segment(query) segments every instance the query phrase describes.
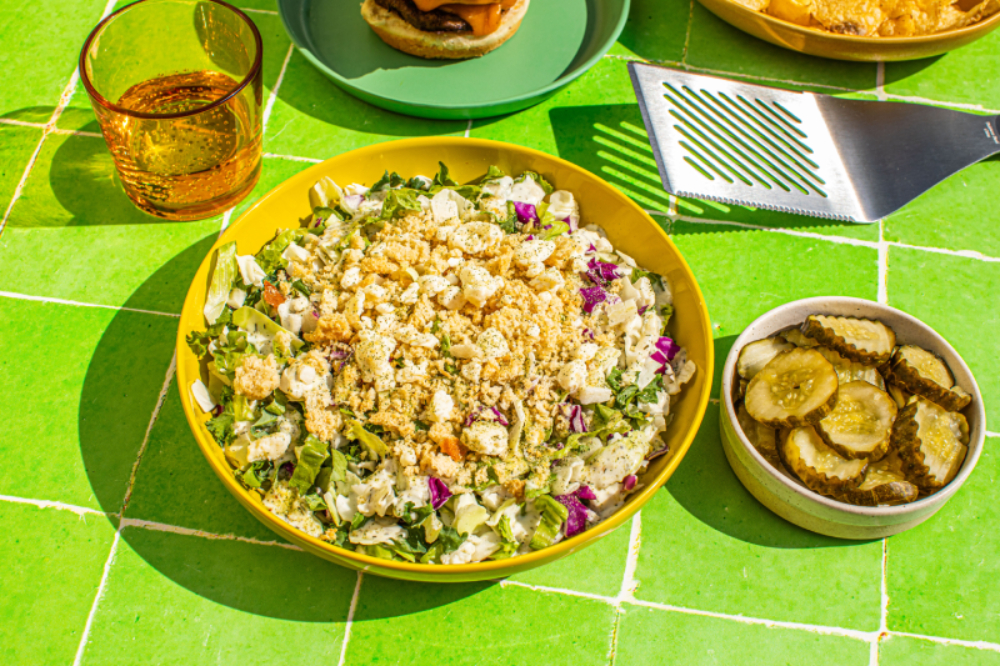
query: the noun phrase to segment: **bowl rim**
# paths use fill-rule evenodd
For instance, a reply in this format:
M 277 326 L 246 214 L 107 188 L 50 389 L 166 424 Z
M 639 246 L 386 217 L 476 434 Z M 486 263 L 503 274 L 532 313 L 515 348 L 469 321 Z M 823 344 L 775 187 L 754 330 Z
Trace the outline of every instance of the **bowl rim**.
M 734 342 L 724 363 L 720 391 L 725 413 L 744 451 L 774 480 L 803 499 L 831 510 L 866 517 L 895 517 L 916 514 L 939 505 L 950 498 L 963 484 L 977 464 L 984 446 L 986 419 L 982 396 L 977 381 L 962 357 L 945 338 L 927 324 L 908 313 L 876 301 L 854 297 L 820 296 L 791 301 L 764 313 L 747 326 Z M 861 305 L 875 308 L 899 317 L 930 334 L 939 344 L 938 349 L 944 349 L 953 353 L 961 369 L 968 374 L 972 382 L 970 393 L 980 423 L 974 438 L 970 438 L 967 455 L 956 477 L 936 493 L 909 503 L 900 505 L 867 507 L 849 504 L 820 495 L 774 468 L 749 441 L 738 422 L 732 398 L 732 383 L 739 352 L 748 343 L 776 333 L 778 328 L 759 337 L 749 335 L 749 331 L 793 307 L 812 306 L 813 313 L 825 313 L 832 305 Z
M 1000 21 L 1000 10 L 988 16 L 964 27 L 926 35 L 899 37 L 879 37 L 847 35 L 825 31 L 818 28 L 799 25 L 760 11 L 756 11 L 734 0 L 721 0 L 721 2 L 732 7 L 737 11 L 749 17 L 762 17 L 766 23 L 808 37 L 819 37 L 846 44 L 877 46 L 893 45 L 914 46 L 937 43 L 978 33 L 982 30 L 989 31 Z
M 711 321 L 703 294 L 694 274 L 680 251 L 659 224 L 637 204 L 597 175 L 559 157 L 527 147 L 492 140 L 458 137 L 418 137 L 374 144 L 343 153 L 308 168 L 281 182 L 240 215 L 216 240 L 195 272 L 182 309 L 176 341 L 177 386 L 186 420 L 206 460 L 226 487 L 253 515 L 281 537 L 307 546 L 308 551 L 328 553 L 335 561 L 349 560 L 359 570 L 378 574 L 388 571 L 395 573 L 396 577 L 447 582 L 466 576 L 463 580 L 486 580 L 491 572 L 503 576 L 516 561 L 519 570 L 526 570 L 569 554 L 620 526 L 645 505 L 676 470 L 695 438 L 704 419 L 710 397 L 714 372 L 714 357 Z M 620 509 L 603 521 L 584 531 L 552 546 L 512 558 L 456 565 L 409 563 L 377 558 L 341 548 L 311 536 L 293 527 L 253 501 L 249 492 L 238 483 L 224 457 L 216 455 L 218 444 L 208 435 L 187 388 L 195 378 L 188 375 L 187 366 L 181 359 L 192 354 L 186 343 L 187 321 L 203 322 L 201 310 L 195 303 L 199 275 L 206 270 L 219 246 L 236 238 L 241 226 L 258 209 L 290 187 L 302 186 L 303 193 L 325 170 L 328 162 L 348 160 L 373 153 L 378 154 L 394 148 L 433 150 L 444 147 L 475 147 L 483 150 L 521 153 L 538 159 L 553 162 L 561 168 L 598 181 L 605 186 L 607 194 L 624 207 L 630 207 L 644 218 L 676 253 L 680 269 L 688 276 L 694 297 L 700 307 L 694 320 L 701 319 L 706 353 L 705 367 L 697 369 L 705 378 L 692 418 L 678 448 L 662 471 L 638 492 L 632 495 Z

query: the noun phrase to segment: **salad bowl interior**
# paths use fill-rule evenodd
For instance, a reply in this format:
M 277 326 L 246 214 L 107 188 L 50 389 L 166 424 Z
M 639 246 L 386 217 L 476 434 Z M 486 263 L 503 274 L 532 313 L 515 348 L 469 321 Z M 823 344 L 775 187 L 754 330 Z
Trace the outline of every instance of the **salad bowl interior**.
M 696 280 L 677 248 L 655 221 L 626 196 L 596 176 L 559 158 L 526 148 L 493 141 L 461 138 L 418 138 L 378 144 L 340 155 L 295 175 L 260 199 L 223 233 L 197 271 L 183 306 L 177 340 L 177 375 L 182 407 L 199 447 L 222 482 L 243 506 L 277 534 L 307 551 L 341 565 L 392 578 L 433 582 L 460 582 L 497 579 L 564 557 L 605 536 L 630 518 L 667 481 L 689 448 L 706 410 L 713 373 L 713 348 L 709 315 Z M 653 460 L 639 480 L 639 488 L 619 511 L 594 527 L 549 547 L 507 559 L 458 565 L 424 564 L 381 559 L 337 547 L 299 531 L 266 509 L 259 495 L 246 489 L 236 478 L 222 450 L 204 425 L 210 416 L 201 411 L 191 394 L 190 385 L 202 376 L 199 361 L 185 341 L 188 334 L 206 327 L 203 313 L 216 247 L 235 240 L 239 254 L 254 254 L 281 229 L 299 227 L 312 212 L 307 191 L 323 176 L 344 184 L 355 182 L 371 185 L 388 169 L 407 177 L 437 173 L 439 161 L 445 163 L 460 184 L 479 178 L 494 164 L 508 173 L 536 171 L 559 189 L 573 191 L 581 208 L 582 224 L 601 224 L 614 246 L 633 257 L 640 266 L 663 275 L 672 286 L 675 312 L 667 330 L 698 367 L 694 377 L 671 407 L 673 419 L 663 438 L 670 452 Z

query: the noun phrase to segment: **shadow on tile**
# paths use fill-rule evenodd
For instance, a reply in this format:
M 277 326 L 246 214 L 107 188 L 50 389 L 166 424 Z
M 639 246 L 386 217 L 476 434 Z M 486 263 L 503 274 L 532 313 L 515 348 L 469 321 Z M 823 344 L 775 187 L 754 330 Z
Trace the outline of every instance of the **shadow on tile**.
M 782 519 L 758 502 L 743 486 L 732 470 L 725 456 L 720 437 L 718 418 L 720 407 L 710 406 L 697 436 L 681 464 L 666 485 L 666 489 L 686 511 L 708 526 L 741 541 L 768 547 L 794 549 L 850 546 L 853 542 L 819 535 L 800 528 Z
M 601 176 L 647 210 L 667 212 L 669 197 L 663 187 L 660 175 L 638 105 L 617 104 L 553 108 L 549 114 L 559 156 Z M 745 223 L 769 227 L 796 229 L 825 233 L 854 230 L 858 225 L 804 216 L 700 200 L 678 199 L 677 213 L 683 216 Z M 688 227 L 680 233 L 698 233 L 697 227 Z
M 897 62 L 892 63 L 892 66 L 885 67 L 885 77 L 884 86 L 890 86 L 896 84 L 934 65 L 947 54 L 922 59 Z
M 304 591 L 346 586 L 349 601 L 355 578 L 354 572 L 308 555 L 276 546 L 254 545 L 229 540 L 221 541 L 192 537 L 181 537 L 158 531 L 131 527 L 122 531 L 122 538 L 146 562 L 169 580 L 211 601 L 251 613 L 290 620 L 317 622 L 339 621 L 329 604 L 313 599 L 299 600 L 279 583 L 293 578 Z M 89 363 L 79 402 L 78 424 L 81 455 L 91 488 L 102 510 L 111 514 L 120 512 L 134 458 L 146 429 L 149 414 L 124 413 L 123 404 L 134 409 L 136 404 L 122 399 L 123 375 L 132 371 L 129 362 L 130 352 L 143 344 L 141 315 L 121 310 L 107 327 Z M 482 591 L 496 583 L 443 586 L 411 584 L 409 589 L 420 592 L 401 598 L 385 598 L 379 601 L 380 617 L 410 614 L 446 605 Z M 124 307 L 137 307 L 166 284 L 187 283 L 215 240 L 213 233 L 167 262 L 129 298 Z M 214 561 L 210 554 L 220 552 L 239 553 L 219 562 Z M 296 568 L 309 573 L 308 581 L 289 572 Z M 185 546 L 183 540 L 195 538 L 195 547 Z M 135 426 L 123 429 L 122 422 L 133 422 Z M 119 441 L 123 434 L 130 441 Z M 190 446 L 196 446 L 192 436 Z

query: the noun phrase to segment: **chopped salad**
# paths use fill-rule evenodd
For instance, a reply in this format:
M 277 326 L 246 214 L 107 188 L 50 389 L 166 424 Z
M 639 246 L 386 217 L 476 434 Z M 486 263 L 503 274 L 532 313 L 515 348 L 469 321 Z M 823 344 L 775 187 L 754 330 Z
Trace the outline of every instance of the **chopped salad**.
M 550 546 L 608 518 L 637 487 L 649 460 L 668 451 L 662 437 L 671 420 L 670 405 L 697 368 L 665 330 L 673 312 L 670 284 L 612 246 L 600 226 L 583 224 L 577 198 L 532 172 L 508 175 L 494 166 L 475 183 L 459 185 L 443 163 L 434 178 L 387 173 L 370 187 L 322 179 L 308 192 L 314 213 L 300 228 L 283 229 L 256 254 L 239 255 L 234 241 L 218 247 L 204 311 L 207 327 L 186 339 L 205 370 L 189 389 L 240 483 L 261 496 L 265 508 L 311 537 L 376 557 L 422 563 L 459 564 L 511 557 Z

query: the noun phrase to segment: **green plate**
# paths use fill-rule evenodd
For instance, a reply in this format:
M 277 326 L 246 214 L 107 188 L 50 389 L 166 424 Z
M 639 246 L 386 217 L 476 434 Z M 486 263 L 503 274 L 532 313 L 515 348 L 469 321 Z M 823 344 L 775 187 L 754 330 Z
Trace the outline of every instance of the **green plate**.
M 480 58 L 460 61 L 426 60 L 407 55 L 384 44 L 360 17 L 361 0 L 279 0 L 279 11 L 292 40 L 308 60 L 343 89 L 371 104 L 400 113 L 438 119 L 471 119 L 514 112 L 540 102 L 585 72 L 607 52 L 619 35 L 627 18 L 630 0 L 533 0 L 517 33 L 496 50 Z

